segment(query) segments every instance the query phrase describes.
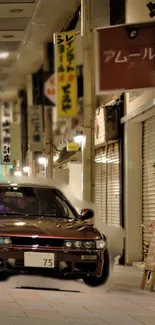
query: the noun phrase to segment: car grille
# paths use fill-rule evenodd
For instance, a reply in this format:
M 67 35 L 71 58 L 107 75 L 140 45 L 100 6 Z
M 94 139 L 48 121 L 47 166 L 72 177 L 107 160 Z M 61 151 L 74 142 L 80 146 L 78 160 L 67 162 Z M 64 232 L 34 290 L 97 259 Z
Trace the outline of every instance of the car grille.
M 12 244 L 12 245 L 17 246 L 32 246 L 37 245 L 43 247 L 63 247 L 64 243 L 64 240 L 62 239 L 43 238 L 39 238 L 25 237 L 15 237 L 11 236 Z

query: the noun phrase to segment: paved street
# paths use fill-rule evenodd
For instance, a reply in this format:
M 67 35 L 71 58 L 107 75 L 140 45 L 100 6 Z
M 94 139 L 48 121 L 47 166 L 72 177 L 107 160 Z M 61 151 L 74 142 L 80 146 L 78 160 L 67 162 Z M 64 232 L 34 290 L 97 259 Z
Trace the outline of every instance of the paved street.
M 82 325 L 86 324 L 95 325 L 102 325 L 106 324 L 111 325 L 155 325 L 155 293 L 141 292 L 139 289 L 142 273 L 137 269 L 130 267 L 116 267 L 115 271 L 109 283 L 104 287 L 93 289 L 86 287 L 82 282 L 50 280 L 38 277 L 15 277 L 6 282 L 1 283 L 0 296 L 0 325 L 70 325 Z M 24 289 L 23 286 L 28 287 L 32 289 Z

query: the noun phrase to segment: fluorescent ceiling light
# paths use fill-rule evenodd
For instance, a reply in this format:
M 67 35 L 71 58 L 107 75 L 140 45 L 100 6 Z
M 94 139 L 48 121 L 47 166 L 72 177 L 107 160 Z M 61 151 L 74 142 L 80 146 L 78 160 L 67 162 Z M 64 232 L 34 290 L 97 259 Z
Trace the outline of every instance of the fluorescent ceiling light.
M 5 34 L 7 35 L 2 35 L 2 37 L 7 39 L 12 38 L 15 36 L 12 34 Z
M 9 12 L 13 13 L 17 14 L 15 13 L 20 13 L 24 11 L 25 10 L 18 8 L 13 9 L 9 10 Z
M 9 54 L 8 52 L 0 52 L 0 59 L 4 59 L 8 58 Z
M 27 223 L 23 222 L 15 222 L 15 225 L 18 226 L 23 226 Z

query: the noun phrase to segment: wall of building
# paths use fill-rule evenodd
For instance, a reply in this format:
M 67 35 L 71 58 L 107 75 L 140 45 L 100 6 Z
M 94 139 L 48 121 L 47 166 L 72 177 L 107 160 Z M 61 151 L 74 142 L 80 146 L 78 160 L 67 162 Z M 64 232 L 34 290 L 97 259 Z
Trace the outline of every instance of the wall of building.
M 127 115 L 135 111 L 139 108 L 143 106 L 146 102 L 146 105 L 150 100 L 155 98 L 155 87 L 154 89 L 141 91 L 135 91 L 135 98 L 132 100 L 130 100 L 130 97 L 131 93 L 129 94 L 128 92 L 126 95 L 126 102 L 125 111 L 125 115 Z
M 134 261 L 141 261 L 143 257 L 142 256 L 142 231 L 139 225 L 142 221 L 142 122 L 141 124 L 142 119 L 134 119 L 125 123 L 124 128 L 124 204 L 125 224 L 126 236 L 125 243 L 126 263 L 130 264 Z M 136 110 L 148 103 L 151 99 L 155 98 L 155 89 L 145 89 L 143 90 L 136 90 L 125 95 L 125 115 L 131 114 L 136 116 Z M 149 16 L 149 11 L 146 6 L 149 1 L 147 0 L 126 0 L 126 23 L 148 22 L 153 20 Z
M 155 18 L 150 18 L 149 15 L 149 11 L 147 7 L 145 6 L 151 1 L 147 0 L 126 0 L 126 23 L 130 23 L 145 22 L 152 20 L 155 20 Z
M 125 123 L 124 132 L 124 169 L 124 205 L 125 227 L 126 232 L 125 245 L 125 255 L 126 263 L 130 264 L 134 261 L 142 261 L 142 231 L 140 226 L 139 226 L 142 222 L 142 124 L 140 123 L 128 122 L 130 123 Z
M 69 184 L 69 169 L 63 169 L 55 168 L 54 170 L 53 177 L 57 182 L 57 179 L 60 183 L 60 180 L 62 184 Z
M 70 163 L 69 170 L 69 184 L 70 188 L 73 192 L 76 197 L 80 199 L 82 199 L 82 179 L 83 171 L 82 164 L 78 164 Z
M 126 23 L 129 23 L 146 22 L 155 20 L 155 18 L 150 18 L 149 13 L 149 11 L 146 5 L 147 5 L 149 1 L 147 0 L 126 0 Z M 125 114 L 128 114 L 132 112 L 138 108 L 151 99 L 155 97 L 155 89 L 145 89 L 145 91 L 136 91 L 135 96 L 138 96 L 134 100 L 130 101 L 130 97 L 132 94 L 127 93 L 126 98 L 126 110 Z
M 105 26 L 109 26 L 110 18 L 110 0 L 102 0 L 104 1 L 99 0 L 95 0 L 94 3 L 94 9 L 93 13 L 94 23 L 94 28 Z M 76 30 L 79 31 L 80 31 L 81 27 L 81 22 L 79 17 L 78 25 L 77 23 Z

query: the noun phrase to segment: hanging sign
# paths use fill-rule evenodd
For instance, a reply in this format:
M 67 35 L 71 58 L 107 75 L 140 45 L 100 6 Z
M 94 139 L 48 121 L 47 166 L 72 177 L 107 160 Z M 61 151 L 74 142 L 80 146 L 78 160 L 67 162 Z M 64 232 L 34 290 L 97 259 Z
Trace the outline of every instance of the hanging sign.
M 35 105 L 30 107 L 29 108 L 29 125 L 30 143 L 30 150 L 35 152 L 44 150 L 43 149 L 43 121 L 42 110 L 42 106 Z
M 102 145 L 105 141 L 105 121 L 104 112 L 104 108 L 101 107 L 96 110 L 95 123 L 94 132 L 95 130 L 95 146 L 100 145 L 102 142 Z
M 97 95 L 107 92 L 120 91 L 149 88 L 155 87 L 155 22 L 146 22 L 148 23 L 131 24 L 102 28 L 97 30 L 97 38 L 96 47 L 97 51 L 96 55 L 97 61 Z
M 76 58 L 75 35 L 75 31 L 68 31 L 70 32 L 55 33 L 55 59 L 56 83 L 57 101 L 58 117 L 73 117 L 77 116 L 77 81 L 76 62 Z
M 2 157 L 1 161 L 2 165 L 10 165 L 11 163 L 11 132 L 12 114 L 12 103 L 10 102 L 2 102 L 1 105 L 1 147 Z
M 55 74 L 52 74 L 49 79 L 45 82 L 44 88 L 44 92 L 45 96 L 49 99 L 52 104 L 56 104 L 56 94 L 55 79 Z
M 79 151 L 80 148 L 78 143 L 72 142 L 68 142 L 67 145 L 67 152 L 72 151 Z

